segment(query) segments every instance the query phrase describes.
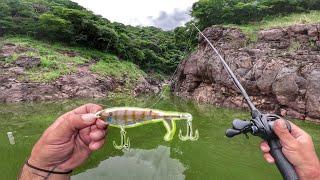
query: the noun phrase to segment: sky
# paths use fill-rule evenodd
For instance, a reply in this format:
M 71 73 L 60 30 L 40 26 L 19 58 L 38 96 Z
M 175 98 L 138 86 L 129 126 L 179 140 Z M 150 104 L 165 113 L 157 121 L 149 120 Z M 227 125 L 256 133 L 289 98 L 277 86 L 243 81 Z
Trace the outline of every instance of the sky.
M 127 25 L 140 26 L 153 26 L 161 28 L 165 30 L 171 30 L 178 26 L 182 25 L 190 20 L 190 10 L 193 3 L 198 0 L 71 0 L 92 11 L 96 14 L 100 15 L 108 19 L 113 22 L 119 22 Z

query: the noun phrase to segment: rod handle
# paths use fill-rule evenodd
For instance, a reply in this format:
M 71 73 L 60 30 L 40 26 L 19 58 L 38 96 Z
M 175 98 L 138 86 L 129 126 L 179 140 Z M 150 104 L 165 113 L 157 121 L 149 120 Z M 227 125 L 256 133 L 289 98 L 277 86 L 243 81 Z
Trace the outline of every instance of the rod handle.
M 299 179 L 297 174 L 293 166 L 284 155 L 282 151 L 282 147 L 279 141 L 279 139 L 271 139 L 267 141 L 270 147 L 270 152 L 273 157 L 275 161 L 275 163 L 281 174 L 284 180 L 297 180 Z

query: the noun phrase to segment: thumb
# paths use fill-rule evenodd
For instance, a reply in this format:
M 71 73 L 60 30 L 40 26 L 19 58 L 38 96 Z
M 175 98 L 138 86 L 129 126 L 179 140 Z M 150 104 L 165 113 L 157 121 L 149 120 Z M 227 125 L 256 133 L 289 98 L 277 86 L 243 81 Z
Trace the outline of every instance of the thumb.
M 285 120 L 281 119 L 279 119 L 275 121 L 273 128 L 274 132 L 278 137 L 283 144 L 283 146 L 287 146 L 287 147 L 295 143 L 296 141 L 296 140 L 291 134 L 289 131 L 286 123 Z
M 97 116 L 96 115 L 91 113 L 85 114 L 78 114 L 71 112 L 67 115 L 64 121 L 68 127 L 74 131 L 82 129 L 90 126 L 96 122 Z
M 89 127 L 95 123 L 97 119 L 96 115 L 91 113 L 83 114 L 77 114 L 72 111 L 58 118 L 58 120 L 53 123 L 45 132 L 45 136 L 49 136 L 47 138 L 54 141 L 59 140 L 61 141 L 61 139 L 67 138 L 67 139 L 71 137 L 77 132 L 82 129 Z

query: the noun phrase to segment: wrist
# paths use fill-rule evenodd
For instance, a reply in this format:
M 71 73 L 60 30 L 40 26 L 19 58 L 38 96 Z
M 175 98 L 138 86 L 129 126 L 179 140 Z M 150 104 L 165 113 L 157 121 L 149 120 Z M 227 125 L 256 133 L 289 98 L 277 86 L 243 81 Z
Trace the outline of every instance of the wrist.
M 66 180 L 70 179 L 70 174 L 55 174 L 39 171 L 35 169 L 28 167 L 30 166 L 24 165 L 20 174 L 19 179 L 20 180 L 31 180 L 29 179 L 36 180 L 50 179 L 61 180 Z
M 63 166 L 61 161 L 57 161 L 51 156 L 45 154 L 40 150 L 36 148 L 35 147 L 32 151 L 30 156 L 27 162 L 31 165 L 36 167 L 42 169 L 49 171 L 67 172 L 71 170 L 73 169 Z
M 302 167 L 304 168 L 300 170 L 301 174 L 300 176 L 301 178 L 299 179 L 305 180 L 303 179 L 310 180 L 320 180 L 320 163 L 318 160 L 317 162 L 312 165 L 311 165 L 307 167 Z M 299 173 L 299 170 L 298 171 Z
M 51 163 L 46 160 L 41 158 L 37 156 L 32 156 L 32 154 L 28 160 L 27 160 L 25 164 L 30 168 L 35 170 L 45 172 L 43 173 L 60 174 L 70 174 L 72 171 L 72 169 L 68 169 L 64 168 L 61 167 L 61 164 L 57 163 Z

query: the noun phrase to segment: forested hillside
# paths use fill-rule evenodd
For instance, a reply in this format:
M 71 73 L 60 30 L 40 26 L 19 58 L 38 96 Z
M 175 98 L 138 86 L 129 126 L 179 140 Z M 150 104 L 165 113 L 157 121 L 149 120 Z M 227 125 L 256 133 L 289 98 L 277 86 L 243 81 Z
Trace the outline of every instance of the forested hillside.
M 185 53 L 186 49 L 183 43 L 177 42 L 173 32 L 168 32 L 152 27 L 137 27 L 127 26 L 116 22 L 112 23 L 108 20 L 98 15 L 96 15 L 75 3 L 68 0 L 4 0 L 0 2 L 0 35 L 25 35 L 40 39 L 44 39 L 52 41 L 58 41 L 67 43 L 71 45 L 82 46 L 99 50 L 117 55 L 121 59 L 131 61 L 147 72 L 156 72 L 165 73 L 172 72 Z

